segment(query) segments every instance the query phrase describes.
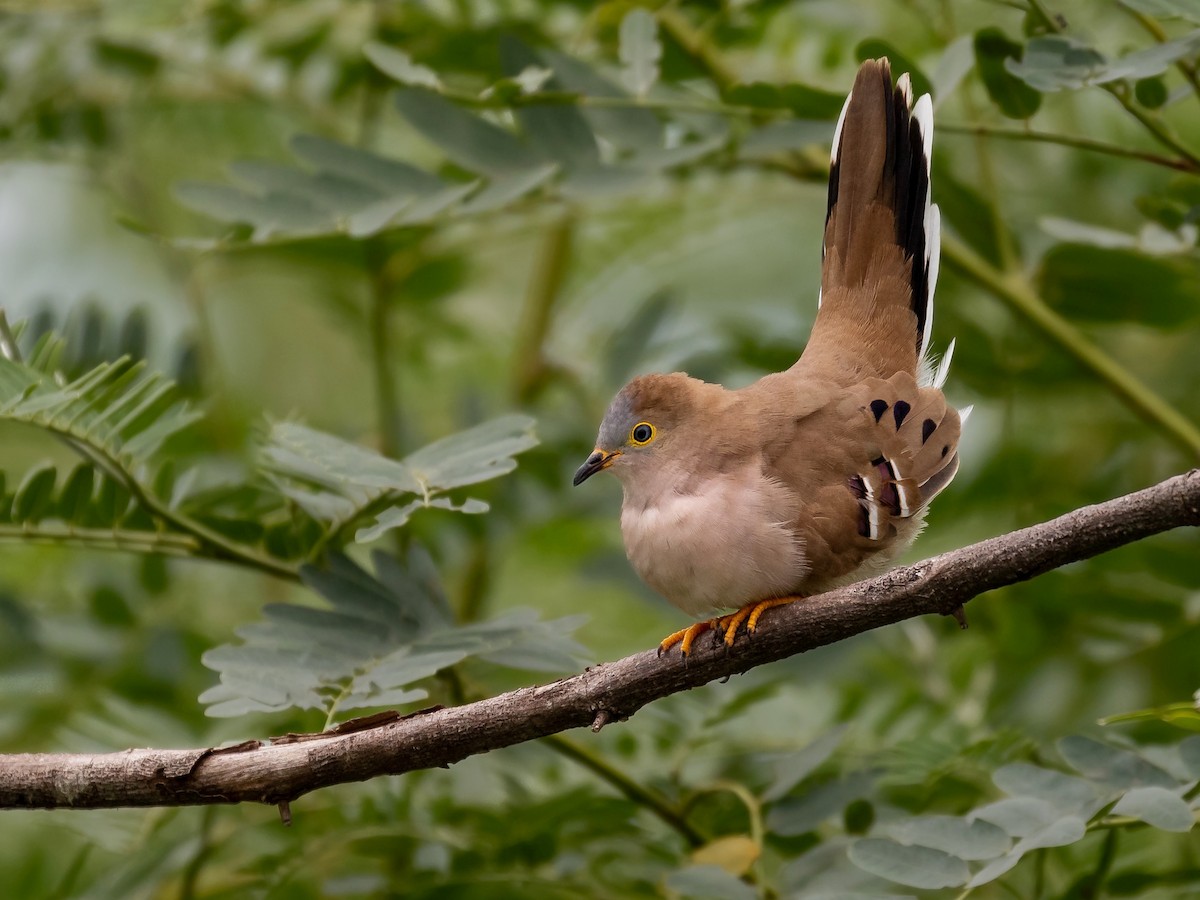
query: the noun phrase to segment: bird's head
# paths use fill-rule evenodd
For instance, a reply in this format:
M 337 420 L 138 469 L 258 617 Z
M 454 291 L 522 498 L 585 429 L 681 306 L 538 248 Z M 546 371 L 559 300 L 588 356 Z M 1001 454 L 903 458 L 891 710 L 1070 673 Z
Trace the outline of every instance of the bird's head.
M 713 387 L 681 373 L 665 375 L 647 375 L 633 379 L 614 398 L 602 420 L 594 450 L 574 475 L 573 484 L 578 485 L 596 473 L 611 468 L 624 482 L 631 476 L 659 469 L 665 460 L 681 458 L 683 450 L 693 441 L 689 436 L 697 409 L 697 395 L 703 388 Z

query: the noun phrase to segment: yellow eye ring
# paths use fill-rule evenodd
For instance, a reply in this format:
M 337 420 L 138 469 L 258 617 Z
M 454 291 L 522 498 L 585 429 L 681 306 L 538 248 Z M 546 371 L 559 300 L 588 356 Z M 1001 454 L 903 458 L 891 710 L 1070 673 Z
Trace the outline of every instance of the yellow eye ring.
M 640 422 L 631 429 L 629 440 L 630 444 L 637 446 L 644 446 L 652 442 L 656 436 L 656 430 L 653 425 L 647 422 Z

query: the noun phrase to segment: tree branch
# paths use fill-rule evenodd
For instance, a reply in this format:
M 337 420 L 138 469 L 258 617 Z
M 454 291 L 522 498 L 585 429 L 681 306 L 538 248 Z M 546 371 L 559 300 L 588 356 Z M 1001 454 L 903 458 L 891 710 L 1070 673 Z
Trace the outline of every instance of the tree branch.
M 763 628 L 729 652 L 703 641 L 685 664 L 674 651 L 658 659 L 652 650 L 589 668 L 577 676 L 452 708 L 434 708 L 403 717 L 391 712 L 358 719 L 323 734 L 291 735 L 269 742 L 249 741 L 234 747 L 182 750 L 134 749 L 108 754 L 23 754 L 0 757 L 0 808 L 111 808 L 254 802 L 285 804 L 317 788 L 451 764 L 470 756 L 577 728 L 594 728 L 631 716 L 648 702 L 919 614 L 952 614 L 977 595 L 1176 527 L 1200 524 L 1200 468 L 1144 490 L 1072 512 L 1053 520 L 976 544 L 770 612 Z

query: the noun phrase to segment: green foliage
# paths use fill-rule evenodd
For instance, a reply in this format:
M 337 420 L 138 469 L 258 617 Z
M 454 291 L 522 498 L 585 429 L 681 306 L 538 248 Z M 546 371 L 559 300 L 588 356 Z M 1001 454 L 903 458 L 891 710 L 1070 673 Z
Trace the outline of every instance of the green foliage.
M 1072 37 L 1052 36 L 1032 39 L 1029 43 L 1021 60 L 1006 62 L 1007 70 L 1038 90 L 1047 92 L 1108 83 L 1123 79 L 1143 79 L 1162 74 L 1173 63 L 1196 55 L 1200 48 L 1200 31 L 1196 31 L 1175 40 L 1162 43 L 1149 49 L 1130 54 L 1111 61 L 1102 53 Z
M 41 428 L 84 447 L 103 464 L 131 474 L 155 454 L 166 440 L 195 420 L 197 415 L 174 396 L 174 385 L 163 377 L 146 371 L 145 364 L 123 359 L 101 365 L 65 384 L 56 377 L 63 348 L 62 341 L 46 334 L 31 351 L 29 365 L 18 361 L 13 341 L 0 358 L 0 418 Z
M 272 426 L 262 453 L 266 471 L 284 495 L 325 528 L 332 539 L 351 533 L 358 542 L 371 542 L 389 530 L 403 526 L 418 508 L 439 508 L 473 514 L 488 512 L 488 504 L 473 498 L 458 503 L 443 495 L 448 491 L 504 475 L 517 467 L 513 456 L 536 445 L 531 418 L 513 415 L 492 421 L 430 444 L 398 462 L 332 436 L 295 423 L 278 423 Z M 354 526 L 367 518 L 371 523 L 354 532 Z
M 974 37 L 974 46 L 976 61 L 980 77 L 991 99 L 1005 116 L 1016 119 L 1026 119 L 1035 114 L 1041 105 L 1041 94 L 1024 83 L 1007 70 L 1006 63 L 1010 58 L 1020 62 L 1024 45 L 1009 39 L 1000 29 L 990 28 L 977 32 Z
M 0 361 L 0 534 L 7 560 L 0 586 L 0 738 L 7 752 L 208 745 L 321 726 L 378 708 L 460 703 L 651 646 L 681 621 L 636 585 L 622 556 L 613 485 L 568 486 L 611 393 L 633 372 L 680 369 L 735 385 L 792 363 L 815 309 L 829 139 L 858 58 L 886 54 L 937 102 L 933 195 L 943 211 L 945 242 L 934 343 L 959 342 L 947 390 L 958 405 L 975 404 L 957 483 L 937 501 L 916 554 L 929 555 L 1147 484 L 1195 463 L 1200 444 L 1186 429 L 1200 417 L 1197 292 L 1197 13 L 1185 0 L 909 8 L 898 4 L 629 4 L 391 4 L 220 0 L 180 19 L 172 4 L 43 5 L 0 23 L 0 127 L 8 154 L 0 175 L 0 255 L 15 333 Z M 600 732 L 512 748 L 439 770 L 320 791 L 292 804 L 298 828 L 281 829 L 273 809 L 127 811 L 25 818 L 0 849 L 0 875 L 25 897 L 266 896 L 825 898 L 1167 897 L 1196 893 L 1198 576 L 1195 535 L 1174 533 L 982 598 L 967 631 L 917 620 L 664 701 Z
M 1002 877 L 1033 851 L 1070 845 L 1083 840 L 1091 829 L 1108 827 L 1112 817 L 1128 817 L 1164 831 L 1188 832 L 1195 824 L 1195 815 L 1187 799 L 1200 776 L 1200 770 L 1194 767 L 1200 748 L 1200 738 L 1192 738 L 1161 753 L 1157 765 L 1130 748 L 1119 747 L 1075 735 L 1059 742 L 1059 752 L 1081 777 L 1026 763 L 1013 763 L 997 769 L 992 776 L 996 786 L 1011 796 L 974 809 L 962 817 L 926 816 L 900 819 L 886 838 L 865 838 L 850 846 L 850 859 L 860 868 L 900 884 L 919 888 L 978 887 Z
M 514 611 L 493 620 L 457 628 L 427 561 L 419 558 L 406 566 L 384 553 L 376 553 L 374 578 L 343 556 L 333 556 L 328 571 L 307 567 L 301 572 L 304 583 L 329 602 L 330 610 L 292 604 L 269 604 L 263 608 L 264 621 L 238 629 L 242 644 L 220 646 L 204 654 L 203 663 L 219 674 L 221 683 L 200 695 L 209 716 L 236 716 L 254 712 L 318 709 L 325 713 L 327 724 L 342 712 L 367 708 L 402 706 L 428 698 L 428 691 L 412 686 L 471 657 L 527 669 L 558 671 L 570 669 L 584 657 L 584 649 L 566 635 L 581 624 L 580 616 L 541 623 L 531 611 Z

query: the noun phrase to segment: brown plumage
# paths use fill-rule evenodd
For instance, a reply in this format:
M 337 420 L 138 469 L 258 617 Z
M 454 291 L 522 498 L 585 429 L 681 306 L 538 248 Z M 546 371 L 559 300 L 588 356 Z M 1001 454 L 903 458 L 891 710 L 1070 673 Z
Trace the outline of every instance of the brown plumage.
M 623 483 L 622 532 L 630 561 L 646 582 L 682 609 L 698 617 L 741 606 L 739 613 L 695 626 L 664 640 L 662 650 L 682 638 L 684 653 L 700 630 L 719 626 L 730 644 L 743 622 L 752 631 L 763 609 L 852 580 L 885 566 L 917 536 L 928 504 L 957 472 L 960 417 L 940 392 L 945 363 L 933 378 L 923 362 L 932 318 L 932 291 L 936 280 L 939 218 L 928 197 L 932 118 L 928 96 L 913 105 L 907 75 L 893 88 L 887 60 L 863 63 L 839 123 L 832 154 L 819 311 L 805 352 L 791 368 L 734 391 L 680 374 L 641 376 L 619 391 L 602 423 L 595 452 L 576 474 L 575 484 L 608 467 Z

